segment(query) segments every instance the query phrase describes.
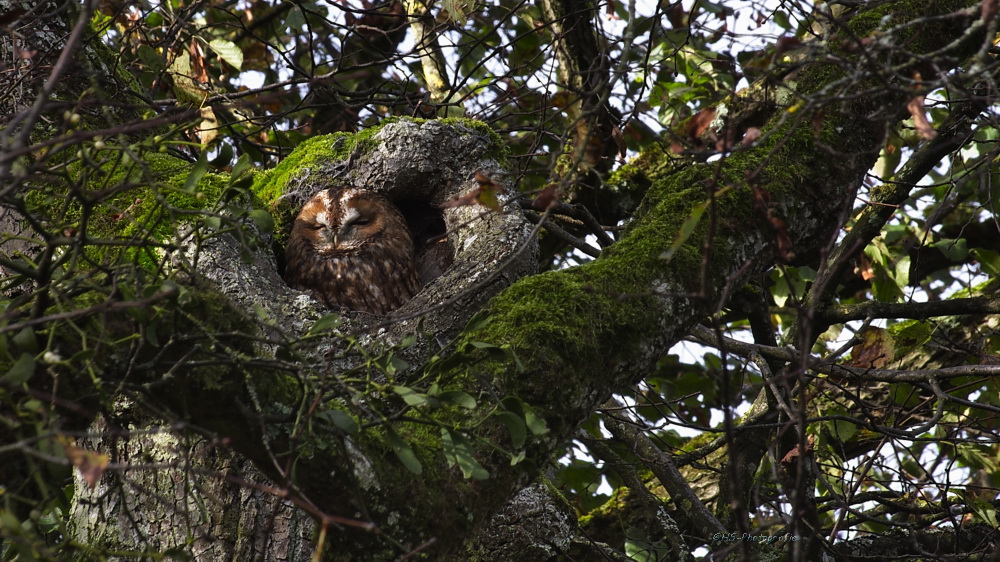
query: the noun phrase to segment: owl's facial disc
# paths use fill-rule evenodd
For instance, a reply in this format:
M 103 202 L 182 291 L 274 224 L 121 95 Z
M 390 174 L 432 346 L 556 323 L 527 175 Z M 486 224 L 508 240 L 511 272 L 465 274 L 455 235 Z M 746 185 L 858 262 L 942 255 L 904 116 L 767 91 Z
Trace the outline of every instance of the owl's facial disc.
M 351 249 L 360 246 L 375 233 L 378 229 L 374 227 L 376 221 L 372 215 L 373 210 L 363 201 L 358 201 L 355 207 L 347 208 L 341 217 L 341 226 L 333 235 L 334 245 L 340 250 Z

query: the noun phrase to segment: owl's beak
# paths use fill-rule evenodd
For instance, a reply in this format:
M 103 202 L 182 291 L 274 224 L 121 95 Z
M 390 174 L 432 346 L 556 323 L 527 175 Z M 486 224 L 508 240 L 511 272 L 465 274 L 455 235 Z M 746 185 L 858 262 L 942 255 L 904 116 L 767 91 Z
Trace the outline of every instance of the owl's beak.
M 347 231 L 351 228 L 351 224 L 346 224 L 334 232 L 333 230 L 332 238 L 332 242 L 335 247 L 339 247 L 344 241 L 347 236 Z
M 321 229 L 323 239 L 326 243 L 331 245 L 336 246 L 338 242 L 338 232 L 332 229 L 328 228 Z
M 351 231 L 353 230 L 355 221 L 361 216 L 356 209 L 350 209 L 339 228 L 332 235 L 334 246 L 338 247 L 344 242 L 351 238 Z

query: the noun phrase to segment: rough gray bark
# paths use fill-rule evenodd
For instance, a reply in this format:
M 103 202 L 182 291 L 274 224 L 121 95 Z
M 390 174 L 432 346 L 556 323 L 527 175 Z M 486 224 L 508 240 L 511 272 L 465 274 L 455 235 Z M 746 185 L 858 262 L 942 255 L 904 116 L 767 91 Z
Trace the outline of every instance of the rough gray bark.
M 172 550 L 189 553 L 196 560 L 253 560 L 296 561 L 308 559 L 315 547 L 315 521 L 289 502 L 283 500 L 265 477 L 246 459 L 217 443 L 187 432 L 179 433 L 173 428 L 154 426 L 147 417 L 140 416 L 135 419 L 136 425 L 113 431 L 101 418 L 90 428 L 91 437 L 80 442 L 81 447 L 110 454 L 111 464 L 107 473 L 94 488 L 85 482 L 80 472 L 75 473 L 72 519 L 75 525 L 75 540 L 137 555 L 143 552 L 154 553 Z M 121 403 L 122 411 L 131 410 L 135 405 Z

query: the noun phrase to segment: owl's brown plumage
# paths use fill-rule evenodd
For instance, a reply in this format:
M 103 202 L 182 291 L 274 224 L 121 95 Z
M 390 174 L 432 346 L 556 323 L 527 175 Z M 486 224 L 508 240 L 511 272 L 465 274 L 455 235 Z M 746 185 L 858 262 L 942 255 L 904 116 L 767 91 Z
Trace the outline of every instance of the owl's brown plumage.
M 331 308 L 344 307 L 353 310 L 384 314 L 399 307 L 410 299 L 421 287 L 414 262 L 414 249 L 410 232 L 402 215 L 392 203 L 381 195 L 353 187 L 322 190 L 305 204 L 294 222 L 286 250 L 285 281 L 293 288 L 310 292 L 315 298 Z

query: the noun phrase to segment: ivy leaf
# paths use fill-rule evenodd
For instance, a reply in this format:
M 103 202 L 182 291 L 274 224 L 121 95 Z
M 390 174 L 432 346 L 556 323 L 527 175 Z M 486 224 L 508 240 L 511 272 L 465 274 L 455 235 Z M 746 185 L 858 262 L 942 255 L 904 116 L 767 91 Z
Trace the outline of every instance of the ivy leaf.
M 896 348 L 896 356 L 901 356 L 906 354 L 915 349 L 922 347 L 931 339 L 934 329 L 934 325 L 929 322 L 914 320 L 908 320 L 891 326 L 888 330 L 892 337 Z

